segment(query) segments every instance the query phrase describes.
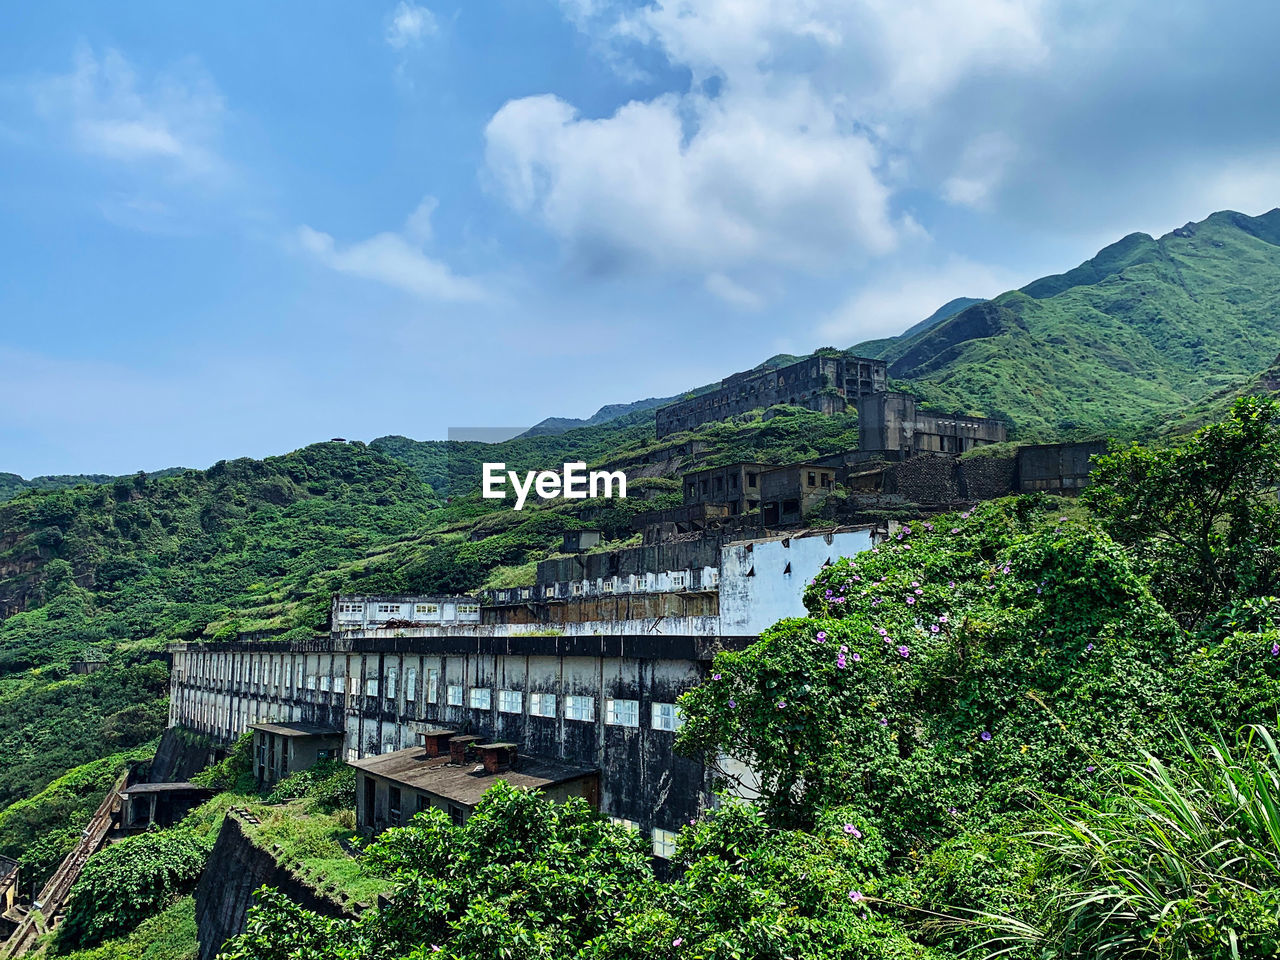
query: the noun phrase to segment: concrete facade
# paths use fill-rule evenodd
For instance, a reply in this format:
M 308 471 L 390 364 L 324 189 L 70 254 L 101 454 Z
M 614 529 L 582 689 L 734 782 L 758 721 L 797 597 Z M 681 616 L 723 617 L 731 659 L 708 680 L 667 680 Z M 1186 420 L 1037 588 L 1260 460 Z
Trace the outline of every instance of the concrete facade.
M 597 629 L 575 636 L 521 636 L 511 631 L 437 630 L 431 636 L 346 638 L 305 643 L 218 643 L 174 646 L 170 722 L 228 741 L 255 723 L 289 721 L 343 728 L 345 757 L 350 761 L 411 747 L 423 726 L 440 726 L 518 745 L 529 754 L 600 771 L 600 810 L 646 829 L 674 830 L 713 802 L 711 770 L 672 752 L 675 730 L 663 726 L 678 696 L 701 681 L 716 650 L 747 645 L 754 637 L 654 634 L 655 623 L 613 624 L 620 632 L 603 636 Z
M 321 759 L 341 759 L 344 755 L 343 747 L 344 733 L 342 728 L 287 722 L 277 723 L 265 722 L 252 724 L 254 773 L 259 784 L 271 785 L 293 773 L 308 769 Z
M 979 446 L 1007 441 L 1007 427 L 1002 421 L 980 417 L 972 417 L 955 414 L 940 414 L 919 409 L 917 398 L 905 393 L 882 392 L 860 398 L 858 402 L 859 424 L 859 452 L 863 454 L 877 454 L 891 458 L 904 458 L 919 453 L 941 453 L 957 455 Z
M 338 631 L 360 631 L 391 622 L 404 622 L 428 625 L 480 623 L 480 603 L 476 598 L 465 596 L 348 596 L 333 598 L 331 612 L 331 622 Z
M 720 388 L 704 394 L 661 407 L 656 412 L 657 438 L 754 410 L 782 403 L 802 406 L 827 414 L 844 412 L 857 398 L 887 389 L 887 367 L 885 361 L 846 355 L 833 356 L 815 356 L 771 371 L 738 373 L 722 380 Z

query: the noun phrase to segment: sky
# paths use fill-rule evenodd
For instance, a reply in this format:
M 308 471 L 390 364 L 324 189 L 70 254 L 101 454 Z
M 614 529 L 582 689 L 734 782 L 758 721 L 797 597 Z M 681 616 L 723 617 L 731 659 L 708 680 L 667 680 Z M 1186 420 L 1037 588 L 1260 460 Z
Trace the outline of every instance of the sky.
M 123 473 L 282 453 L 330 436 L 443 438 L 451 428 L 528 426 L 547 416 L 590 416 L 600 405 L 677 394 L 771 357 L 897 334 L 955 296 L 990 296 L 1073 266 L 1128 232 L 1161 233 L 1224 208 L 1257 215 L 1280 204 L 1280 75 L 1273 65 L 1280 4 L 1066 0 L 438 0 L 99 4 L 87 1 L 7 5 L 0 17 L 0 470 L 22 474 Z

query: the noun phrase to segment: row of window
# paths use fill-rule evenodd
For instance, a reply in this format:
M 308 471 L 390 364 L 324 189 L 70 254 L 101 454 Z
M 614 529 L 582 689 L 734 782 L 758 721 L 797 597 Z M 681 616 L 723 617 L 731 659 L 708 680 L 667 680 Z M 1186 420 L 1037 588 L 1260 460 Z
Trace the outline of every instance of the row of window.
M 671 859 L 675 856 L 678 833 L 660 828 L 654 827 L 652 834 L 652 851 L 654 856 L 666 859 Z M 621 826 L 636 832 L 640 830 L 639 824 L 626 818 L 610 817 L 610 821 L 616 825 Z
M 485 687 L 472 687 L 465 691 L 462 684 L 446 684 L 446 705 L 488 711 L 493 707 L 493 689 Z M 605 724 L 629 727 L 639 727 L 639 700 L 607 698 L 605 702 Z M 343 694 L 347 690 L 346 675 L 306 674 L 303 663 L 297 665 L 298 688 Z M 595 698 L 590 696 L 564 696 L 564 719 L 591 722 L 595 720 Z M 652 703 L 651 723 L 652 729 L 677 731 L 682 724 L 678 707 L 671 703 Z M 557 716 L 557 697 L 554 693 L 534 692 L 529 697 L 529 715 L 552 718 Z M 498 712 L 511 714 L 524 714 L 524 692 L 502 688 L 498 693 Z M 265 673 L 274 673 L 274 684 L 279 688 L 281 679 L 281 661 L 275 661 L 273 671 L 263 669 L 263 660 L 254 660 L 251 681 L 262 685 Z M 399 691 L 399 669 L 391 666 L 387 671 L 382 691 L 386 699 L 395 700 Z M 438 702 L 440 670 L 428 669 L 425 692 L 427 702 Z M 405 671 L 405 699 L 416 702 L 418 695 L 418 672 L 414 667 Z M 371 676 L 365 679 L 365 695 L 375 698 L 379 692 L 379 677 Z M 352 676 L 352 690 L 357 689 L 358 678 Z M 292 677 L 286 672 L 286 681 Z

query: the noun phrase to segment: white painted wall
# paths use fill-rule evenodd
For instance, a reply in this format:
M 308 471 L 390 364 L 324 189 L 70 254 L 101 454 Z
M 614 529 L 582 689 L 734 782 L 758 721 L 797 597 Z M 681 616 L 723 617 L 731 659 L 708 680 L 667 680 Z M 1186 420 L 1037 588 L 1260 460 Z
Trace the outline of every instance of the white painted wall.
M 807 616 L 802 600 L 804 589 L 827 562 L 854 555 L 873 546 L 871 530 L 855 530 L 829 534 L 820 534 L 728 545 L 722 548 L 719 592 L 721 631 L 725 636 L 758 635 L 782 618 Z

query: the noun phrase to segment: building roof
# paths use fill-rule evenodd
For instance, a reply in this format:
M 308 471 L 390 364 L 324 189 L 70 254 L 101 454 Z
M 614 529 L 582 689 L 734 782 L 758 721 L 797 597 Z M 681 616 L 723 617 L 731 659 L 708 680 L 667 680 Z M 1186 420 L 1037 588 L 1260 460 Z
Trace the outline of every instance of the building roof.
M 298 722 L 262 722 L 248 725 L 252 729 L 287 737 L 326 736 L 342 735 L 344 731 L 338 728 L 315 725 Z
M 121 790 L 121 795 L 148 794 L 155 793 L 200 791 L 212 793 L 212 789 L 189 782 L 154 783 L 141 783 L 132 785 Z
M 493 774 L 486 772 L 482 764 L 475 762 L 458 765 L 448 763 L 448 757 L 429 758 L 420 746 L 352 761 L 351 766 L 370 774 L 471 807 L 476 805 L 485 791 L 499 781 L 505 781 L 513 786 L 537 789 L 594 775 L 597 771 L 551 760 L 520 755 L 515 768 Z

